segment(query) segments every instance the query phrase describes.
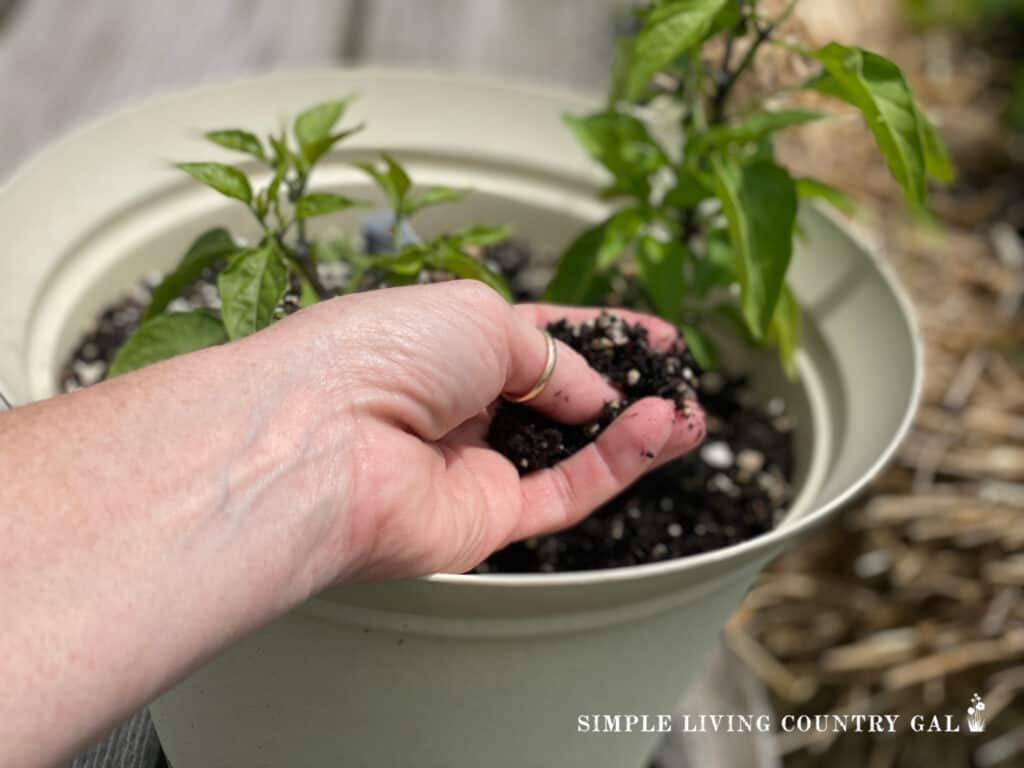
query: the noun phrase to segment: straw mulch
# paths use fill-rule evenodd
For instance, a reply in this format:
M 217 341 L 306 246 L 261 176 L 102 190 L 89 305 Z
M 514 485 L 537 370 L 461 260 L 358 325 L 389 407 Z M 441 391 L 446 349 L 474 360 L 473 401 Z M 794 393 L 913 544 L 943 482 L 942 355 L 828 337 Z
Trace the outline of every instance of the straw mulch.
M 956 185 L 932 198 L 941 226 L 913 224 L 860 121 L 851 117 L 813 126 L 788 142 L 783 151 L 792 163 L 853 191 L 865 207 L 853 225 L 869 234 L 895 267 L 914 300 L 926 344 L 926 381 L 922 407 L 896 461 L 838 521 L 777 561 L 759 581 L 726 631 L 726 641 L 773 693 L 778 713 L 901 713 L 897 735 L 780 734 L 777 744 L 786 766 L 1024 766 L 1024 325 L 1021 308 L 1024 280 L 1024 140 L 1009 133 L 998 116 L 1004 63 L 949 31 L 910 33 L 894 15 L 900 4 L 816 0 L 790 31 L 805 40 L 836 38 L 884 51 L 899 61 L 951 145 L 962 174 Z M 909 727 L 912 715 L 948 714 L 962 727 L 959 734 L 914 733 Z M 969 733 L 963 720 L 974 692 L 984 698 L 987 729 L 983 734 Z

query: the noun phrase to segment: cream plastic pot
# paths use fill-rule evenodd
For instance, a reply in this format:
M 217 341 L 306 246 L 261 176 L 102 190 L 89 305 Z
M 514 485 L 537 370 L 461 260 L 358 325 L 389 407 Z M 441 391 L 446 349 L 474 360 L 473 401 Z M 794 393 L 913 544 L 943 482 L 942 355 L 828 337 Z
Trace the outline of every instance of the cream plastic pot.
M 762 537 L 709 554 L 645 566 L 558 575 L 437 576 L 408 582 L 333 588 L 243 640 L 156 701 L 151 708 L 162 743 L 174 768 L 414 766 L 418 768 L 639 767 L 656 742 L 656 734 L 577 734 L 577 716 L 589 713 L 668 713 L 702 666 L 722 627 L 763 565 L 853 496 L 892 454 L 914 411 L 921 380 L 920 344 L 907 303 L 881 263 L 830 217 L 811 207 L 800 212 L 803 231 L 790 276 L 806 316 L 797 385 L 782 380 L 768 358 L 734 349 L 732 365 L 755 370 L 760 390 L 785 396 L 797 421 L 799 492 L 781 526 Z M 240 159 L 200 140 L 201 131 L 232 125 L 267 130 L 313 102 L 356 92 L 355 119 L 367 119 L 370 128 L 332 155 L 315 177 L 316 187 L 371 194 L 350 162 L 386 148 L 407 162 L 416 181 L 475 188 L 465 204 L 427 213 L 418 226 L 423 232 L 454 224 L 510 223 L 522 237 L 554 251 L 566 243 L 580 224 L 605 212 L 592 193 L 601 175 L 576 146 L 559 115 L 592 109 L 594 101 L 554 91 L 427 74 L 342 70 L 263 77 L 170 96 L 94 124 L 45 150 L 0 192 L 0 229 L 7 239 L 0 266 L 0 390 L 18 404 L 55 394 L 60 365 L 92 317 L 145 273 L 173 265 L 195 234 L 216 223 L 254 236 L 244 211 L 173 170 L 167 160 Z M 343 213 L 320 226 L 355 226 Z

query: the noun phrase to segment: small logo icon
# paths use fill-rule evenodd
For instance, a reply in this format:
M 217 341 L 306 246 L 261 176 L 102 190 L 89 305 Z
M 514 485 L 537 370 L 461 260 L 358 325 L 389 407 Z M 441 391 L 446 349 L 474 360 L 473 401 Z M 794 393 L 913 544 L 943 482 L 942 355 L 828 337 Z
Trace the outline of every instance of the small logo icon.
M 970 732 L 979 733 L 984 732 L 986 726 L 986 722 L 984 714 L 985 706 L 984 702 L 978 693 L 974 693 L 971 698 L 971 702 L 967 710 L 967 724 Z

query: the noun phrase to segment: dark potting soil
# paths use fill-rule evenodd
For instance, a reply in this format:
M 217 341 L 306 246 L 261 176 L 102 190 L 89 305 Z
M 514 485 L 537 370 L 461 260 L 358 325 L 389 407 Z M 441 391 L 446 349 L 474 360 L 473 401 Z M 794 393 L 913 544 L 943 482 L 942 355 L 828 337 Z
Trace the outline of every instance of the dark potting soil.
M 594 422 L 578 426 L 561 424 L 524 405 L 502 402 L 498 406 L 487 437 L 489 445 L 512 461 L 521 475 L 552 466 L 573 454 L 592 441 L 629 406 L 644 397 L 653 396 L 674 400 L 681 418 L 691 418 L 691 401 L 696 400 L 697 364 L 681 345 L 664 352 L 656 352 L 649 347 L 647 330 L 639 325 L 632 325 L 610 313 L 603 313 L 594 320 L 574 326 L 563 320 L 550 324 L 547 329 L 553 336 L 579 352 L 591 367 L 603 375 L 621 394 L 620 398 L 607 404 Z
M 691 454 L 656 469 L 579 524 L 566 531 L 513 543 L 478 566 L 474 573 L 578 571 L 642 564 L 706 552 L 746 540 L 771 530 L 789 500 L 793 467 L 792 423 L 781 397 L 759 402 L 745 378 L 722 371 L 702 371 L 687 351 L 676 348 L 660 354 L 649 349 L 644 330 L 609 315 L 577 328 L 561 320 L 548 328 L 553 335 L 576 349 L 624 395 L 608 407 L 594 423 L 581 426 L 560 425 L 522 405 L 501 402 L 488 437 L 523 473 L 556 463 L 595 438 L 627 405 L 649 394 L 675 399 L 685 419 L 688 401 L 697 393 L 706 416 L 707 436 L 702 446 Z M 134 331 L 159 276 L 153 275 L 102 313 L 71 354 L 61 374 L 62 390 L 71 391 L 101 381 L 120 345 Z M 486 249 L 482 257 L 507 276 L 519 300 L 532 297 L 541 283 L 528 246 L 512 240 Z M 169 310 L 219 307 L 215 268 L 207 271 Z M 347 278 L 342 264 L 326 264 L 320 269 L 323 283 L 339 288 Z M 283 315 L 298 310 L 298 286 L 292 286 L 278 310 Z M 423 275 L 424 282 L 450 278 L 446 275 Z

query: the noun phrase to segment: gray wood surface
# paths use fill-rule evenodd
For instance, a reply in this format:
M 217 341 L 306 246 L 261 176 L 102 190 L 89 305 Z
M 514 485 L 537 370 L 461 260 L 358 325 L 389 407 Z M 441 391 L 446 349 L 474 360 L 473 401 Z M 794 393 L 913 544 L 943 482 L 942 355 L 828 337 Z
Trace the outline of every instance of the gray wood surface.
M 174 0 L 0 0 L 0 179 L 6 176 L 32 151 L 85 120 L 160 93 L 215 80 L 275 70 L 347 64 L 425 67 L 596 89 L 604 82 L 625 0 Z

